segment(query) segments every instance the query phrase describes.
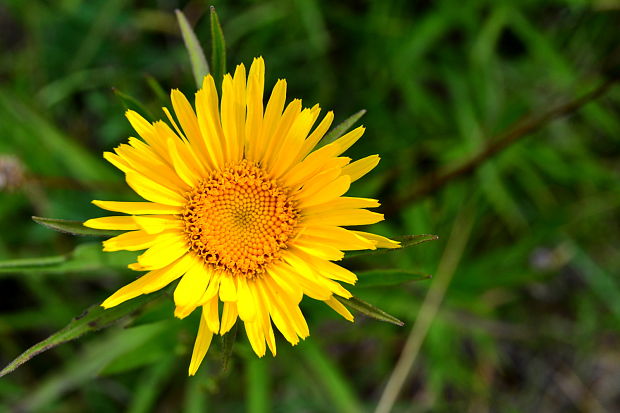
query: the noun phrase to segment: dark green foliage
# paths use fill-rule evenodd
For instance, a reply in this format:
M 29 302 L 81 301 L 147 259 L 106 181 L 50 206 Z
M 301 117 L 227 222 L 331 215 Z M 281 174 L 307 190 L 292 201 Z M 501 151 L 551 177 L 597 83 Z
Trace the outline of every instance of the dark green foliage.
M 438 234 L 439 240 L 387 253 L 352 255 L 343 264 L 360 275 L 354 294 L 406 323 L 403 328 L 359 316 L 353 325 L 307 297 L 302 303 L 312 337 L 292 348 L 278 335 L 278 356 L 256 360 L 240 324 L 232 347 L 233 334 L 214 341 L 203 366 L 194 379 L 186 376 L 199 315 L 174 320 L 171 300 L 166 294 L 123 322 L 51 349 L 0 379 L 0 411 L 224 411 L 373 411 L 434 282 L 447 257 L 458 262 L 408 379 L 395 403 L 394 412 L 517 411 L 614 411 L 620 409 L 618 353 L 620 306 L 620 173 L 620 86 L 613 86 L 595 100 L 571 109 L 569 116 L 546 121 L 459 177 L 420 192 L 429 177 L 437 177 L 479 154 L 523 117 L 538 116 L 590 92 L 620 71 L 618 8 L 612 0 L 505 1 L 477 0 L 328 2 L 320 0 L 214 2 L 222 29 L 205 2 L 149 2 L 93 1 L 27 2 L 10 0 L 0 5 L 0 170 L 4 178 L 0 192 L 0 369 L 28 348 L 70 324 L 73 317 L 138 276 L 125 268 L 135 254 L 102 253 L 98 244 L 33 223 L 32 215 L 81 221 L 103 215 L 91 199 L 138 200 L 122 181 L 122 174 L 104 161 L 101 154 L 136 134 L 122 115 L 126 107 L 159 120 L 162 105 L 171 106 L 162 93 L 178 87 L 192 99 L 196 84 L 173 10 L 181 9 L 205 51 L 215 77 L 262 54 L 266 61 L 266 93 L 280 77 L 288 80 L 288 96 L 335 112 L 335 126 L 364 107 L 365 136 L 346 153 L 354 159 L 377 153 L 383 158 L 377 169 L 352 186 L 352 196 L 379 197 L 388 219 L 372 228 L 381 235 Z M 461 225 L 462 210 L 473 211 L 464 251 L 445 251 L 452 232 Z

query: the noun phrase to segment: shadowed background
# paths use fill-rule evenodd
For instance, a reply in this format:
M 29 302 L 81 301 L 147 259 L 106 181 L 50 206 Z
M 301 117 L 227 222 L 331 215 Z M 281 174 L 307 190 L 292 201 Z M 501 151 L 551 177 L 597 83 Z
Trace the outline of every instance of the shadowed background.
M 353 185 L 351 195 L 380 198 L 387 220 L 373 229 L 383 235 L 436 233 L 441 239 L 404 250 L 350 261 L 349 268 L 366 274 L 367 285 L 385 276 L 381 269 L 398 269 L 434 275 L 432 279 L 387 286 L 352 288 L 352 292 L 406 322 L 403 328 L 359 316 L 353 325 L 306 298 L 302 303 L 312 336 L 294 349 L 278 337 L 278 357 L 255 358 L 241 328 L 229 366 L 224 371 L 217 338 L 196 378 L 185 377 L 198 319 L 172 320 L 172 300 L 161 299 L 130 320 L 43 353 L 0 381 L 0 408 L 42 411 L 156 411 L 221 412 L 374 411 L 379 401 L 397 412 L 452 411 L 612 411 L 620 408 L 620 279 L 619 219 L 620 87 L 611 84 L 590 100 L 570 103 L 619 75 L 620 5 L 615 0 L 583 1 L 372 1 L 214 1 L 226 37 L 228 70 L 261 54 L 266 60 L 266 90 L 279 78 L 288 79 L 288 96 L 336 113 L 336 124 L 363 108 L 366 134 L 348 153 L 353 159 L 379 152 L 383 160 L 375 171 Z M 130 94 L 158 119 L 171 87 L 193 96 L 195 89 L 189 61 L 174 15 L 175 7 L 184 11 L 209 54 L 208 2 L 198 1 L 7 1 L 0 6 L 0 260 L 60 255 L 97 240 L 60 234 L 33 223 L 31 215 L 79 220 L 104 215 L 89 202 L 93 199 L 134 199 L 117 171 L 100 156 L 135 133 L 123 116 Z M 135 277 L 135 273 L 116 268 L 99 256 L 84 254 L 81 267 L 59 271 L 0 272 L 0 362 L 2 366 Z M 500 142 L 504 150 L 477 157 L 493 142 Z

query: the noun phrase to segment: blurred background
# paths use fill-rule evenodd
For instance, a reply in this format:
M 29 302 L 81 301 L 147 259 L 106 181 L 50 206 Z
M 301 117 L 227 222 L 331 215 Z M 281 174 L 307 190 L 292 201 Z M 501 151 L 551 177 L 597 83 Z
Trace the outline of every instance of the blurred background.
M 265 59 L 267 89 L 280 77 L 288 80 L 289 97 L 336 112 L 336 123 L 365 108 L 366 135 L 349 153 L 353 159 L 379 152 L 383 160 L 375 171 L 354 185 L 352 195 L 378 197 L 388 220 L 372 229 L 384 235 L 437 234 L 441 239 L 400 251 L 346 261 L 365 282 L 350 291 L 406 322 L 403 328 L 359 316 L 352 325 L 306 297 L 302 303 L 312 336 L 293 349 L 279 336 L 277 357 L 255 358 L 241 328 L 227 369 L 222 367 L 220 344 L 216 338 L 197 377 L 188 379 L 186 371 L 198 323 L 196 314 L 183 321 L 173 319 L 171 299 L 158 299 L 121 323 L 52 349 L 0 379 L 0 410 L 66 412 L 172 412 L 372 412 L 380 401 L 396 412 L 513 412 L 526 411 L 599 412 L 620 410 L 620 183 L 620 86 L 605 87 L 597 97 L 565 108 L 568 116 L 541 117 L 599 87 L 620 72 L 620 4 L 614 0 L 327 1 L 315 0 L 214 1 L 226 37 L 228 70 L 261 54 Z M 118 264 L 118 254 L 100 254 L 98 239 L 61 234 L 33 223 L 31 215 L 79 220 L 105 215 L 89 202 L 93 199 L 133 199 L 120 174 L 101 155 L 134 134 L 123 114 L 130 95 L 144 104 L 142 111 L 159 119 L 171 87 L 192 95 L 196 88 L 173 9 L 183 9 L 210 57 L 209 4 L 204 1 L 57 0 L 35 1 L 3 0 L 0 11 L 0 261 L 51 256 L 52 267 L 0 271 L 0 365 L 4 365 L 136 276 Z M 394 286 L 380 280 L 397 269 L 434 276 Z M 404 384 L 388 386 L 396 397 L 393 404 L 383 392 L 397 364 Z M 501 141 L 506 149 L 466 164 L 492 142 Z M 516 136 L 505 135 L 523 117 L 535 124 L 527 133 L 518 126 Z M 458 173 L 437 180 L 455 167 Z

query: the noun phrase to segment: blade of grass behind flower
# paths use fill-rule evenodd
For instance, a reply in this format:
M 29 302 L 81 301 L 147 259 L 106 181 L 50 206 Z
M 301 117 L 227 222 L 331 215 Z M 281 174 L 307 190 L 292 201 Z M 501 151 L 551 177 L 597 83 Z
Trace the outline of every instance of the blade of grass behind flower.
M 302 358 L 306 365 L 306 370 L 310 372 L 314 378 L 314 382 L 320 385 L 324 394 L 330 401 L 330 411 L 350 413 L 355 413 L 364 411 L 351 386 L 335 363 L 334 364 L 315 343 L 311 337 L 300 344 L 296 358 Z
M 334 141 L 342 136 L 365 115 L 366 111 L 364 108 L 349 117 L 339 124 L 331 129 L 321 141 L 320 146 L 326 145 Z
M 250 413 L 266 413 L 270 412 L 270 390 L 269 392 L 270 385 L 269 368 L 268 370 L 267 360 L 255 357 L 253 353 L 247 361 L 246 359 L 247 394 L 246 398 L 247 402 L 246 411 Z
M 39 354 L 66 342 L 74 340 L 87 333 L 107 328 L 122 319 L 138 310 L 148 303 L 154 300 L 162 295 L 164 291 L 160 290 L 151 294 L 138 297 L 130 301 L 110 309 L 105 310 L 98 304 L 92 306 L 83 313 L 74 318 L 66 327 L 55 333 L 46 339 L 32 346 L 6 366 L 0 373 L 0 377 L 12 372 L 20 366 Z
M 348 299 L 340 297 L 341 296 L 333 295 L 336 299 L 346 306 L 352 309 L 368 316 L 377 320 L 393 324 L 399 326 L 403 326 L 405 323 L 384 311 L 354 296 Z
M 209 75 L 209 67 L 203 50 L 194 32 L 182 11 L 176 9 L 175 11 L 184 42 L 189 55 L 193 73 L 197 87 L 201 88 L 204 76 Z
M 211 38 L 212 44 L 212 57 L 211 62 L 213 69 L 213 77 L 217 86 L 221 85 L 223 77 L 226 72 L 226 48 L 224 36 L 215 8 L 211 5 L 210 10 Z
M 57 219 L 33 216 L 32 219 L 37 223 L 53 230 L 74 235 L 91 236 L 113 236 L 121 234 L 124 231 L 103 230 L 85 227 L 80 221 Z

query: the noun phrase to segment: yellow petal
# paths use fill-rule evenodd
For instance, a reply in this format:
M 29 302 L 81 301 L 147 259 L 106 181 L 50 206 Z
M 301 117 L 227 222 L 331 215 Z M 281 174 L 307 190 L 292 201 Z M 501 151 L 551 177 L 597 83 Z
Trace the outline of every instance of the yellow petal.
M 220 300 L 224 302 L 232 302 L 237 301 L 238 297 L 237 296 L 237 289 L 235 281 L 230 275 L 225 275 L 221 277 L 219 293 Z
M 263 102 L 264 84 L 265 68 L 263 59 L 260 57 L 254 59 L 249 72 L 247 88 L 247 116 L 245 128 L 245 146 L 247 149 L 247 156 L 249 160 L 256 161 L 256 142 L 262 126 L 263 116 Z
M 360 159 L 343 168 L 342 174 L 351 176 L 351 183 L 359 179 L 365 175 L 377 166 L 380 160 L 379 155 L 370 155 L 370 156 Z
M 108 201 L 94 200 L 91 202 L 100 208 L 111 211 L 129 214 L 181 214 L 181 208 L 172 206 L 150 202 L 126 202 Z
M 307 208 L 327 202 L 339 197 L 348 191 L 351 182 L 349 176 L 343 175 L 327 183 L 326 180 L 316 179 L 308 185 L 303 188 L 298 197 L 301 208 Z
M 225 149 L 226 149 L 224 137 L 220 122 L 218 98 L 213 76 L 209 75 L 204 77 L 202 89 L 197 92 L 195 99 L 198 122 L 204 144 L 213 164 L 216 165 L 224 165 Z
M 175 312 L 175 316 L 179 318 L 183 318 L 190 314 L 197 306 L 205 291 L 211 277 L 211 270 L 203 265 L 199 260 L 195 260 L 195 262 L 181 279 L 174 292 L 174 300 L 176 307 Z
M 103 251 L 117 251 L 121 250 L 136 251 L 148 248 L 156 241 L 157 236 L 149 234 L 142 230 L 130 231 L 109 239 L 103 242 Z
M 133 282 L 123 287 L 116 292 L 102 303 L 103 308 L 110 308 L 143 294 L 146 294 L 160 289 L 184 274 L 189 267 L 189 262 L 186 258 L 182 258 L 163 268 L 149 272 Z
M 352 231 L 336 226 L 314 225 L 309 225 L 300 230 L 299 234 L 299 238 L 309 237 L 310 241 L 317 242 L 344 250 L 353 250 L 376 249 L 375 242 L 356 234 Z
M 215 297 L 203 305 L 203 316 L 205 317 L 208 326 L 210 330 L 215 332 L 219 331 L 220 326 L 219 319 L 219 305 L 218 307 L 219 300 Z
M 344 305 L 332 296 L 329 300 L 325 300 L 324 302 L 335 311 L 347 320 L 352 322 L 354 321 L 354 317 L 353 316 Z
M 344 152 L 354 144 L 363 134 L 365 130 L 364 126 L 360 126 L 344 135 L 335 141 L 330 144 L 325 146 L 333 145 L 338 148 L 337 156 Z
M 259 283 L 257 285 L 257 290 L 260 295 L 262 300 L 268 304 L 270 315 L 276 327 L 282 334 L 292 345 L 296 345 L 299 341 L 293 325 L 288 316 L 286 311 L 281 307 L 282 303 L 281 297 L 284 295 L 281 289 L 270 279 L 264 279 Z
M 195 342 L 189 367 L 189 375 L 191 376 L 195 375 L 209 348 L 213 337 L 213 332 L 209 328 L 206 320 L 204 316 L 204 311 L 201 317 L 197 337 Z
M 251 322 L 255 320 L 256 316 L 256 307 L 255 301 L 248 284 L 252 282 L 243 277 L 239 277 L 237 285 L 237 308 L 239 313 L 239 317 L 245 322 Z
M 232 328 L 236 321 L 238 316 L 237 307 L 236 303 L 232 302 L 224 302 L 219 335 L 222 335 L 229 331 Z
M 203 296 L 200 301 L 202 305 L 210 301 L 215 297 L 217 297 L 219 290 L 221 280 L 222 276 L 227 277 L 229 276 L 222 271 L 214 271 L 211 275 L 210 281 L 208 286 Z
M 393 249 L 396 248 L 400 248 L 400 242 L 391 240 L 385 237 L 376 234 L 359 231 L 352 231 L 357 235 L 376 243 L 376 247 L 381 248 L 389 248 Z
M 350 197 L 339 197 L 325 203 L 304 209 L 303 214 L 307 216 L 308 215 L 330 211 L 346 209 L 373 208 L 381 206 L 378 201 L 374 199 Z
M 300 152 L 297 157 L 296 161 L 299 161 L 306 157 L 314 148 L 323 137 L 331 125 L 333 121 L 334 115 L 333 111 L 329 111 L 319 125 L 315 129 L 308 137 L 305 141 Z
M 148 201 L 175 206 L 184 206 L 186 202 L 182 195 L 167 188 L 153 181 L 135 173 L 126 173 L 126 180 L 129 186 L 139 195 Z
M 127 110 L 125 115 L 135 130 L 153 149 L 161 158 L 163 160 L 169 160 L 165 142 L 161 141 L 152 124 L 150 123 L 135 111 Z
M 314 256 L 327 260 L 336 261 L 340 260 L 344 257 L 344 253 L 336 247 L 327 245 L 319 242 L 312 242 L 313 240 L 308 237 L 300 237 L 294 241 L 295 247 L 300 249 L 305 252 Z
M 176 115 L 191 146 L 196 153 L 198 158 L 208 163 L 212 161 L 208 153 L 208 149 L 202 136 L 197 117 L 191 105 L 183 93 L 176 89 L 171 90 L 171 101 Z
M 318 271 L 322 275 L 326 277 L 331 279 L 345 282 L 350 284 L 354 284 L 357 280 L 357 276 L 352 272 L 332 262 L 318 258 L 313 260 L 312 259 L 312 264 Z
M 282 79 L 279 79 L 274 87 L 266 107 L 263 121 L 261 131 L 256 140 L 256 152 L 254 160 L 259 162 L 265 155 L 266 151 L 281 117 L 285 102 L 286 96 L 286 81 Z
M 169 151 L 174 168 L 177 174 L 185 183 L 191 187 L 194 187 L 201 177 L 201 169 L 200 162 L 195 157 L 193 150 L 185 142 L 175 139 L 170 138 L 167 142 Z
M 137 174 L 164 187 L 170 191 L 177 192 L 180 188 L 183 192 L 191 188 L 180 179 L 172 167 L 170 163 L 164 163 L 159 156 L 154 155 L 150 146 L 142 144 L 144 149 L 140 150 L 128 145 L 122 144 L 115 148 L 119 158 L 115 158 L 111 155 L 105 154 L 103 156 L 120 169 L 127 174 Z M 130 137 L 130 142 L 139 142 Z M 122 161 L 116 162 L 116 159 Z
M 138 263 L 147 268 L 152 269 L 156 269 L 164 267 L 184 255 L 185 255 L 189 248 L 189 246 L 183 234 L 174 232 L 160 235 L 157 242 L 145 252 L 138 257 Z
M 312 224 L 323 225 L 348 226 L 365 225 L 373 224 L 382 221 L 385 215 L 363 209 L 351 209 L 349 210 L 340 210 L 324 212 L 319 214 L 316 214 L 303 218 L 303 222 L 308 225 Z
M 109 230 L 136 230 L 140 229 L 140 228 L 132 216 L 111 216 L 109 217 L 105 217 L 90 219 L 83 223 L 84 226 L 91 228 Z
M 280 146 L 274 153 L 274 158 L 278 160 L 273 164 L 272 174 L 277 179 L 291 167 L 295 162 L 305 139 L 309 132 L 316 118 L 315 113 L 321 109 L 317 106 L 312 109 L 304 109 L 294 121 L 284 138 Z
M 156 234 L 168 230 L 178 230 L 180 233 L 184 227 L 184 222 L 179 215 L 150 215 L 148 216 L 134 216 L 133 218 L 140 228 L 149 234 Z
M 278 122 L 273 135 L 269 137 L 264 155 L 260 161 L 264 168 L 270 172 L 279 160 L 277 156 L 278 151 L 287 134 L 291 128 L 294 122 L 301 112 L 302 106 L 301 100 L 295 98 L 286 108 L 283 113 Z
M 287 294 L 291 296 L 292 300 L 297 304 L 300 302 L 303 297 L 303 291 L 300 285 L 293 279 L 283 270 L 281 265 L 271 265 L 267 270 L 268 275 L 275 281 L 278 286 L 284 290 Z

